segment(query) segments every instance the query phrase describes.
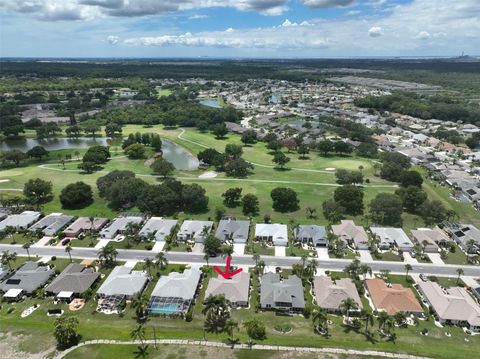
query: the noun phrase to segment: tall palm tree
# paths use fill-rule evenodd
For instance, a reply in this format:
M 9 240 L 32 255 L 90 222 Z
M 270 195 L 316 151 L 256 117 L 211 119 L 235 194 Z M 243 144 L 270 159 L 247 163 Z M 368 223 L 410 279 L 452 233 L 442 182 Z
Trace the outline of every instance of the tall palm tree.
M 135 310 L 136 315 L 137 319 L 138 322 L 142 322 L 145 320 L 146 316 L 147 309 L 148 303 L 148 298 L 145 294 L 139 293 L 137 293 L 132 299 L 131 305 Z
M 230 341 L 232 344 L 233 346 L 234 342 L 234 331 L 239 329 L 239 323 L 232 319 L 228 319 L 225 325 L 225 329 L 229 336 Z
M 460 277 L 460 276 L 464 274 L 464 270 L 462 268 L 458 268 L 457 270 L 456 268 L 456 272 L 458 276 L 457 277 L 457 284 L 459 283 Z
M 151 277 L 151 268 L 154 264 L 153 260 L 149 258 L 145 258 L 144 261 L 143 268 L 147 270 L 149 277 Z
M 96 232 L 94 223 L 95 219 L 93 216 L 91 216 L 89 217 L 90 229 L 90 234 L 92 235 Z
M 143 344 L 144 341 L 146 337 L 146 332 L 143 322 L 136 327 L 136 328 L 131 331 L 130 335 L 133 341 L 139 341 Z
M 327 313 L 324 309 L 320 308 L 317 308 L 313 311 L 312 316 L 312 320 L 315 328 L 315 326 L 316 326 L 324 331 L 328 333 L 328 320 Z
M 317 272 L 317 269 L 318 263 L 315 259 L 311 259 L 308 264 L 306 268 L 306 272 L 308 276 L 308 277 L 311 281 Z
M 30 256 L 29 249 L 31 246 L 31 242 L 27 242 L 21 247 L 26 250 L 28 257 L 29 261 L 30 260 Z
M 203 258 L 206 262 L 207 266 L 209 265 L 209 261 L 210 257 L 208 253 L 205 253 Z
M 358 270 L 359 272 L 363 274 L 364 278 L 366 275 L 367 274 L 372 275 L 372 271 L 371 267 L 366 264 L 361 264 Z
M 107 266 L 113 266 L 115 263 L 118 252 L 111 244 L 107 244 L 107 245 L 101 248 L 98 253 L 98 257 L 101 263 L 106 265 Z
M 387 312 L 383 311 L 380 311 L 378 314 L 378 324 L 379 330 L 385 329 L 384 328 L 386 323 L 390 318 L 390 317 Z
M 358 308 L 358 306 L 356 302 L 351 298 L 345 298 L 341 303 L 339 307 L 341 309 L 344 311 L 346 316 L 347 322 L 349 321 L 349 314 L 351 310 Z
M 2 255 L 0 261 L 2 265 L 6 265 L 8 266 L 11 271 L 12 269 L 11 261 L 12 262 L 14 262 L 17 258 L 17 253 L 13 252 L 5 251 L 1 253 L 3 254 Z
M 369 325 L 372 326 L 373 326 L 374 322 L 374 317 L 373 313 L 369 312 L 365 310 L 362 310 L 361 314 L 361 318 L 365 321 L 365 334 L 368 335 L 369 335 L 368 329 Z
M 257 273 L 260 275 L 262 275 L 264 271 L 265 267 L 265 262 L 262 260 L 258 261 L 258 262 L 256 266 Z
M 156 261 L 156 265 L 158 266 L 159 270 L 163 270 L 168 264 L 168 261 L 166 257 L 164 252 L 158 252 L 155 257 Z
M 412 270 L 412 266 L 410 264 L 406 264 L 404 268 L 405 268 L 406 272 L 406 277 L 408 277 L 409 271 Z
M 305 267 L 307 259 L 308 259 L 308 256 L 305 254 L 304 253 L 301 257 L 302 263 L 304 267 Z
M 226 256 L 227 257 L 232 255 L 234 251 L 233 246 L 226 246 L 225 248 L 224 246 L 223 252 L 224 256 Z
M 407 317 L 405 313 L 403 312 L 398 312 L 394 314 L 394 319 L 397 323 L 399 326 L 403 326 L 405 324 Z
M 72 246 L 69 244 L 67 244 L 65 248 L 65 252 L 68 253 L 70 261 L 71 263 L 72 261 L 71 253 L 72 249 Z

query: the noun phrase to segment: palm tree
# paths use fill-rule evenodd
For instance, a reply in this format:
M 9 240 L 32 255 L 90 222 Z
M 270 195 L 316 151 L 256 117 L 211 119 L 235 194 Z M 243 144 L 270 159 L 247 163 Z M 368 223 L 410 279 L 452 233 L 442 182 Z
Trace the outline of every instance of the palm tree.
M 71 263 L 72 261 L 71 253 L 72 249 L 72 248 L 70 244 L 67 244 L 65 248 L 65 252 L 68 253 L 70 261 Z
M 140 323 L 135 329 L 131 331 L 130 335 L 133 341 L 140 341 L 142 345 L 146 337 L 146 333 L 145 328 L 143 323 Z
M 157 267 L 158 265 L 159 270 L 163 270 L 168 264 L 168 260 L 166 259 L 165 254 L 164 252 L 160 252 L 155 255 L 156 262 Z
M 306 261 L 308 258 L 309 257 L 305 254 L 304 253 L 301 257 L 302 263 L 305 268 L 306 262 Z
M 143 269 L 146 269 L 148 273 L 149 277 L 151 277 L 151 268 L 154 264 L 153 260 L 149 258 L 145 258 L 144 260 Z
M 95 218 L 92 216 L 89 217 L 90 229 L 90 234 L 92 235 L 94 234 L 96 230 L 95 231 L 95 226 L 94 224 Z
M 394 319 L 397 323 L 399 326 L 403 326 L 405 324 L 407 317 L 405 313 L 403 312 L 398 312 L 394 314 Z
M 318 263 L 315 259 L 311 259 L 308 264 L 306 268 L 306 274 L 307 274 L 309 279 L 312 280 L 312 279 L 315 275 L 317 272 L 317 267 Z
M 339 307 L 339 308 L 344 310 L 346 317 L 348 323 L 349 320 L 349 312 L 354 309 L 358 308 L 358 306 L 356 302 L 351 298 L 345 298 L 341 303 Z
M 459 283 L 460 277 L 460 276 L 464 274 L 464 270 L 462 268 L 458 268 L 457 270 L 456 268 L 456 272 L 458 276 L 457 277 L 457 284 Z
M 145 320 L 148 303 L 148 298 L 145 294 L 137 293 L 133 298 L 131 304 L 132 308 L 135 308 L 136 317 L 138 322 L 142 322 Z
M 209 259 L 210 257 L 208 253 L 205 253 L 203 258 L 206 262 L 207 266 L 209 265 Z
M 238 330 L 239 328 L 238 322 L 232 319 L 228 319 L 226 322 L 225 327 L 226 332 L 228 333 L 230 342 L 232 345 L 232 347 L 235 343 L 234 337 L 234 333 L 235 329 Z
M 383 311 L 382 311 L 378 313 L 378 324 L 379 330 L 382 330 L 385 326 L 386 322 L 390 319 L 390 317 L 387 312 Z
M 224 256 L 226 256 L 227 257 L 232 255 L 234 251 L 233 246 L 226 246 L 225 248 L 224 246 L 223 252 Z
M 425 253 L 426 246 L 430 243 L 426 240 L 423 240 L 422 243 L 422 254 L 426 254 Z
M 467 253 L 474 253 L 477 244 L 475 240 L 473 239 L 471 239 L 467 241 L 466 245 L 467 249 Z
M 258 262 L 256 266 L 257 273 L 261 275 L 262 274 L 263 274 L 265 267 L 265 262 L 262 260 L 258 261 Z
M 260 255 L 258 254 L 254 254 L 253 257 L 252 257 L 255 263 L 255 266 L 257 266 L 258 262 L 260 259 Z
M 324 309 L 320 308 L 316 308 L 313 312 L 312 315 L 312 319 L 314 326 L 314 328 L 317 327 L 321 329 L 325 332 L 328 333 L 328 320 L 327 313 Z
M 373 326 L 374 322 L 374 317 L 373 313 L 363 310 L 362 309 L 361 316 L 362 318 L 365 322 L 365 333 L 368 337 L 369 336 L 368 327 L 369 325 Z
M 0 261 L 2 265 L 6 265 L 8 266 L 11 271 L 12 269 L 11 261 L 12 262 L 14 262 L 17 258 L 17 253 L 13 252 L 5 251 L 1 253 L 3 254 L 2 255 Z
M 372 275 L 372 271 L 371 267 L 366 264 L 361 264 L 358 270 L 359 272 L 363 274 L 364 278 L 368 272 L 369 275 Z
M 412 270 L 412 266 L 410 264 L 406 264 L 405 267 L 406 273 L 406 277 L 408 277 L 409 271 Z
M 29 261 L 30 260 L 30 256 L 29 249 L 31 246 L 31 242 L 28 242 L 22 245 L 23 249 L 25 249 L 27 253 L 28 257 Z
M 111 244 L 107 244 L 107 245 L 100 249 L 98 253 L 98 257 L 101 263 L 106 265 L 107 266 L 113 266 L 115 263 L 118 252 Z
M 204 306 L 202 309 L 202 314 L 206 316 L 204 326 L 204 337 L 206 341 L 205 335 L 206 331 L 210 332 L 219 333 L 225 330 L 226 322 L 230 315 L 230 302 L 226 299 L 224 295 L 210 295 L 204 302 Z

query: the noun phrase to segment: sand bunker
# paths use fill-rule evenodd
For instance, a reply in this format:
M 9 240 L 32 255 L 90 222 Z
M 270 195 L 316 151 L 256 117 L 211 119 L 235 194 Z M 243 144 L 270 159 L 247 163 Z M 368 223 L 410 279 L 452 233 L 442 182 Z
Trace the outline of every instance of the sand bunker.
M 325 170 L 330 171 L 335 171 L 336 169 L 337 168 L 328 167 L 330 168 L 325 168 Z
M 207 171 L 197 177 L 200 178 L 204 179 L 207 178 L 213 178 L 217 177 L 218 174 L 216 172 L 212 171 Z

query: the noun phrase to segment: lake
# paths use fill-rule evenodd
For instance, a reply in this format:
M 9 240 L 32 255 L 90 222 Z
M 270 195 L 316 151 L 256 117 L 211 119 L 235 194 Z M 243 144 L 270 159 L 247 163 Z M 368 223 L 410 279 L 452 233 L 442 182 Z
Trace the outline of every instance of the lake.
M 219 104 L 218 100 L 203 100 L 199 102 L 202 105 L 214 108 L 224 108 Z
M 103 137 L 99 137 L 94 139 L 89 137 L 81 137 L 76 139 L 70 138 L 58 138 L 44 139 L 40 140 L 31 138 L 23 138 L 11 139 L 0 141 L 0 151 L 6 151 L 15 149 L 25 152 L 35 146 L 42 146 L 48 151 L 79 148 L 87 148 L 94 145 L 110 146 L 112 147 L 116 146 L 120 147 L 122 142 L 118 139 L 112 139 Z M 181 146 L 171 141 L 162 138 L 162 145 L 163 157 L 174 165 L 177 169 L 184 170 L 193 170 L 198 169 L 199 161 Z

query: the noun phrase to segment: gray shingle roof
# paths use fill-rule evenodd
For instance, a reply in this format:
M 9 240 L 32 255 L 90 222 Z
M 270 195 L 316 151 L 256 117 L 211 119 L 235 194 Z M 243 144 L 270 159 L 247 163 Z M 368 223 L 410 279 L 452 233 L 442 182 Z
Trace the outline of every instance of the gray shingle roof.
M 327 236 L 326 230 L 324 226 L 312 225 L 300 225 L 296 229 L 295 234 L 296 240 L 307 239 L 311 239 L 315 244 L 318 242 L 323 242 L 326 240 Z
M 261 277 L 261 307 L 266 309 L 268 304 L 272 308 L 277 308 L 276 303 L 290 303 L 292 308 L 305 308 L 305 303 L 302 282 L 296 275 L 292 275 L 287 279 L 281 281 L 278 273 L 268 272 Z
M 232 239 L 236 243 L 245 243 L 248 239 L 250 222 L 248 221 L 242 220 L 222 219 L 219 223 L 215 236 L 222 241 L 224 241 L 227 239 Z
M 163 219 L 159 217 L 153 217 L 148 220 L 140 231 L 139 236 L 146 238 L 151 233 L 155 233 L 155 241 L 164 241 L 167 236 L 171 233 L 172 228 L 174 228 L 178 221 L 177 220 Z
M 101 238 L 112 239 L 118 234 L 126 229 L 129 223 L 134 223 L 138 224 L 143 222 L 143 217 L 139 216 L 136 217 L 132 216 L 128 216 L 124 217 L 120 217 L 116 219 L 107 227 L 100 232 Z
M 30 231 L 34 232 L 41 229 L 46 236 L 53 236 L 64 227 L 73 220 L 73 218 L 75 217 L 56 213 L 53 213 L 46 216 L 29 228 Z
M 93 285 L 93 284 L 99 277 L 101 273 L 95 272 L 93 268 L 89 268 L 77 263 L 71 263 L 61 272 L 59 276 L 48 285 L 46 289 L 47 293 L 57 294 L 63 291 L 72 292 L 76 294 L 80 294 L 84 292 Z
M 30 227 L 29 226 L 33 223 L 39 219 L 41 215 L 39 212 L 29 211 L 25 211 L 20 214 L 9 215 L 7 218 L 0 222 L 0 230 L 3 230 L 8 227 L 14 227 L 17 229 Z
M 0 292 L 4 293 L 11 289 L 22 289 L 28 294 L 30 294 L 37 289 L 41 287 L 48 281 L 50 277 L 54 275 L 54 271 L 47 266 L 39 266 L 39 264 L 35 262 L 27 262 L 21 266 L 12 276 L 0 283 Z

